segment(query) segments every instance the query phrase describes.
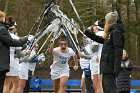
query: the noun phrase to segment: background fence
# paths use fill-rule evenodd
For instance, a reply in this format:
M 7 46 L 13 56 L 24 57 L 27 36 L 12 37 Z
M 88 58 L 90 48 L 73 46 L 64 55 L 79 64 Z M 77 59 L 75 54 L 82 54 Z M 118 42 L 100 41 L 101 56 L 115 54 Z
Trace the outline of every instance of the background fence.
M 44 79 L 51 79 L 50 72 L 50 67 L 46 66 L 47 67 L 41 66 L 37 66 L 33 77 L 38 76 Z M 74 71 L 73 67 L 71 65 L 70 70 L 70 75 L 69 79 L 81 79 L 82 71 L 80 67 L 79 67 L 77 71 Z M 134 67 L 131 73 L 131 79 L 140 79 L 140 67 L 138 66 L 134 66 Z

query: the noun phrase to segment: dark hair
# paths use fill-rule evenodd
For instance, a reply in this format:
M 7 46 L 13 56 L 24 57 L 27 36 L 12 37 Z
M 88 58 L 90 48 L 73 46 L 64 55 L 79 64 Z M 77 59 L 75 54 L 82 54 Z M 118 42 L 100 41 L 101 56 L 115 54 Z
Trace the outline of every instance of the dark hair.
M 11 16 L 9 16 L 6 21 L 7 27 L 17 26 L 16 25 L 16 23 L 13 17 Z
M 60 41 L 64 41 L 68 42 L 67 37 L 65 36 L 61 36 L 59 39 L 59 43 Z
M 105 23 L 105 19 L 102 19 L 98 21 L 98 25 L 102 28 L 104 28 Z
M 61 36 L 59 40 L 60 41 L 67 41 L 67 37 L 65 36 Z

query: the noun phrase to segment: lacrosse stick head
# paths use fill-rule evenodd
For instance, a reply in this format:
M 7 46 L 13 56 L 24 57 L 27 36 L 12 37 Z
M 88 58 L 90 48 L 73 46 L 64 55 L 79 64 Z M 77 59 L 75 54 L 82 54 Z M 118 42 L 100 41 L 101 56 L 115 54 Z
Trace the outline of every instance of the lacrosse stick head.
M 62 32 L 61 27 L 60 30 L 59 28 L 57 32 L 56 30 L 53 34 L 53 38 L 56 39 L 60 36 Z
M 54 5 L 51 9 L 52 12 L 58 17 L 64 16 L 63 15 L 63 13 L 59 10 L 59 6 L 58 5 Z

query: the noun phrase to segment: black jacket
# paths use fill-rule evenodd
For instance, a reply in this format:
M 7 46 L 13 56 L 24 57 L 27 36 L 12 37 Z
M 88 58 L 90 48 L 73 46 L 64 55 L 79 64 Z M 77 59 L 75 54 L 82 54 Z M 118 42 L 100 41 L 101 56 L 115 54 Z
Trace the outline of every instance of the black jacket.
M 5 24 L 4 24 L 0 22 L 0 71 L 9 71 L 10 65 L 9 67 L 10 63 L 10 46 L 16 47 L 21 46 L 26 43 L 28 39 L 26 38 L 28 37 L 26 37 L 22 39 L 16 40 L 17 39 L 12 39 L 12 38 L 9 33 L 7 28 L 6 28 Z
M 100 64 L 100 72 L 103 73 L 115 73 L 115 74 L 120 72 L 121 66 L 122 53 L 124 45 L 124 37 L 122 33 L 119 28 L 118 28 L 116 24 L 112 26 L 109 31 L 110 33 L 110 35 L 109 39 L 105 40 L 103 39 L 105 38 L 96 35 L 92 32 L 88 30 L 85 31 L 85 35 L 95 41 L 99 43 L 102 43 L 103 45 L 101 57 Z
M 119 92 L 124 91 L 128 91 L 130 93 L 130 82 L 131 78 L 130 77 L 131 71 L 133 67 L 132 68 L 132 63 L 130 59 L 125 59 L 127 60 L 123 60 L 121 63 L 121 70 L 117 78 L 117 91 Z

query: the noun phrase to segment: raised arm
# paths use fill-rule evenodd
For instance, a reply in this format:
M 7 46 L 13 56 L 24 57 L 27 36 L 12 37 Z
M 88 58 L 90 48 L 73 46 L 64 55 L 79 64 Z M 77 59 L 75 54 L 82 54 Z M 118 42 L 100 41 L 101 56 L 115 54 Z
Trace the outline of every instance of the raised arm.
M 94 32 L 90 31 L 90 29 L 88 29 L 83 33 L 92 40 L 102 44 L 104 43 L 104 38 L 101 36 L 96 35 Z
M 54 53 L 53 48 L 54 50 L 54 39 L 51 39 L 50 44 L 50 46 L 49 51 L 52 56 Z
M 27 42 L 28 38 L 26 37 L 25 37 L 22 39 L 16 40 L 18 39 L 13 39 L 10 35 L 6 28 L 2 27 L 4 28 L 1 28 L 0 39 L 1 42 L 9 46 L 11 46 L 16 47 L 21 46 Z

